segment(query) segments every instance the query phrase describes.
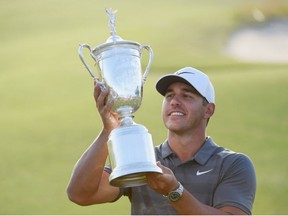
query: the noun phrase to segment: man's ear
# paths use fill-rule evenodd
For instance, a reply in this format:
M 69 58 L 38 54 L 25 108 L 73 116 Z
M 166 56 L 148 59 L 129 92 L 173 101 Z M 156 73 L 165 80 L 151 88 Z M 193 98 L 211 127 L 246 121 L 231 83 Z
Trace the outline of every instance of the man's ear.
M 207 103 L 206 110 L 205 114 L 207 118 L 209 118 L 214 114 L 215 108 L 215 104 L 213 103 L 209 103 L 208 105 Z

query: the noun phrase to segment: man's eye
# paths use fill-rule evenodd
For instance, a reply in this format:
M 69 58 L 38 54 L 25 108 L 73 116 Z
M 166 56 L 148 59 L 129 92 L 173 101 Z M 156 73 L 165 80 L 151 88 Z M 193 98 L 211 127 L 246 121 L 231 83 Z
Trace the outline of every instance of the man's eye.
M 172 94 L 166 94 L 165 97 L 167 98 L 171 98 L 172 96 Z
M 193 97 L 189 94 L 184 94 L 183 97 L 186 98 L 190 98 Z

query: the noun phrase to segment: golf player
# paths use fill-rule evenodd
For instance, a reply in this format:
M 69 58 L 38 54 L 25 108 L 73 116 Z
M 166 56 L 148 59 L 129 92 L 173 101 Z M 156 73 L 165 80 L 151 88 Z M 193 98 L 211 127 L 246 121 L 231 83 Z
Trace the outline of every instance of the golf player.
M 256 179 L 254 167 L 249 157 L 241 153 L 234 152 L 218 145 L 205 133 L 209 119 L 213 116 L 215 109 L 215 95 L 214 88 L 207 75 L 193 67 L 185 67 L 172 74 L 161 77 L 156 84 L 157 91 L 163 96 L 162 115 L 163 121 L 168 131 L 167 139 L 160 145 L 155 148 L 156 160 L 163 173 L 147 173 L 147 185 L 128 188 L 113 187 L 109 183 L 109 176 L 112 171 L 110 167 L 105 165 L 108 154 L 107 143 L 110 132 L 119 125 L 118 115 L 110 111 L 113 104 L 113 100 L 105 102 L 109 90 L 101 90 L 99 85 L 95 83 L 94 96 L 98 111 L 102 119 L 103 127 L 98 136 L 77 162 L 67 189 L 68 196 L 71 201 L 83 206 L 117 201 L 122 196 L 128 196 L 131 203 L 131 214 L 152 215 L 184 214 L 188 215 L 197 214 L 219 215 L 230 214 L 252 214 L 252 208 L 255 196 L 256 186 Z

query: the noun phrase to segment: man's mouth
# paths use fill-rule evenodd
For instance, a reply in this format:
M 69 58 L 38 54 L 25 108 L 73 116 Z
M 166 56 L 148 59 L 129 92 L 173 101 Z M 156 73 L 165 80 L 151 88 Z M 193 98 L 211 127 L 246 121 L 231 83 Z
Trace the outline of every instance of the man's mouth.
M 181 112 L 178 112 L 174 111 L 176 112 L 172 112 L 168 115 L 171 116 L 183 116 L 185 115 Z

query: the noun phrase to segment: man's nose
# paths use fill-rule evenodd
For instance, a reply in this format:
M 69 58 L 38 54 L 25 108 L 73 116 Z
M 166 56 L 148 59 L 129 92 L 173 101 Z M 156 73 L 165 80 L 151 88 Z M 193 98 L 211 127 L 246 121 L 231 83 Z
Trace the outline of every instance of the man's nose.
M 174 95 L 170 102 L 170 105 L 174 106 L 182 104 L 181 103 L 179 96 L 175 95 L 175 97 Z

